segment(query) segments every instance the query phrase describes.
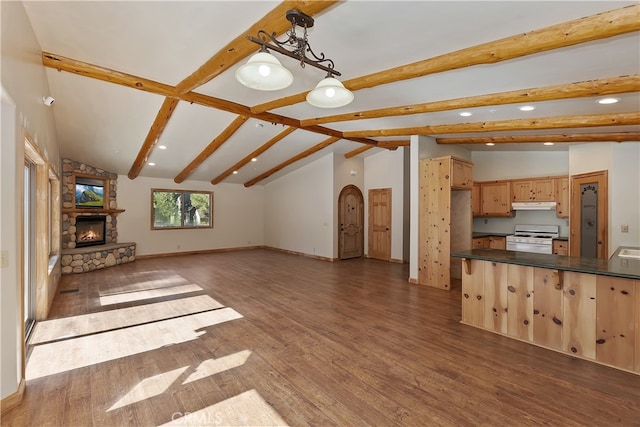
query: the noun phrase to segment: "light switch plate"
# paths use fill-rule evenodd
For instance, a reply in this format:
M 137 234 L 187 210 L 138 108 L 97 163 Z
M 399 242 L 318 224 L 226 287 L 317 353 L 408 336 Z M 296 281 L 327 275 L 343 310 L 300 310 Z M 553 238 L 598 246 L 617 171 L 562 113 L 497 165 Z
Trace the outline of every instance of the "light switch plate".
M 7 250 L 4 250 L 0 251 L 0 268 L 4 268 L 8 267 L 9 263 L 9 255 Z
M 629 226 L 627 224 L 623 224 L 622 226 L 621 224 L 621 232 L 624 233 L 628 233 L 629 231 Z

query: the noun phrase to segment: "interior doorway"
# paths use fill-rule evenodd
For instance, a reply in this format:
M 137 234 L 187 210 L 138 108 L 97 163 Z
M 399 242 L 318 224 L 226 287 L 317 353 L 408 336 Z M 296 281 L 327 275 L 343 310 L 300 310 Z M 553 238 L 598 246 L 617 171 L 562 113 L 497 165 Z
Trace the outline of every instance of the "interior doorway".
M 23 229 L 23 301 L 24 340 L 27 340 L 35 322 L 36 296 L 35 250 L 36 226 L 35 222 L 36 212 L 36 166 L 27 160 L 25 160 L 23 172 L 24 184 Z
M 364 244 L 364 235 L 363 231 L 364 225 L 364 201 L 362 193 L 355 185 L 347 185 L 341 190 L 338 201 L 339 223 L 339 260 L 362 257 Z
M 570 242 L 570 256 L 606 259 L 608 258 L 608 174 L 606 170 L 571 176 Z
M 369 208 L 368 219 L 368 257 L 378 259 L 389 261 L 391 257 L 391 209 L 392 193 L 389 187 L 384 189 L 375 189 L 369 190 L 368 197 L 369 197 L 368 204 Z

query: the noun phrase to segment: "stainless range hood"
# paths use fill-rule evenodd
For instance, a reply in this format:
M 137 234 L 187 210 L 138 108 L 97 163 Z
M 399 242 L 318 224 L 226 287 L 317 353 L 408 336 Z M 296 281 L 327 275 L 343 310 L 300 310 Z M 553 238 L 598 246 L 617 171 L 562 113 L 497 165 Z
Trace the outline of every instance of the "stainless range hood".
M 518 210 L 556 210 L 556 202 L 535 202 L 512 202 L 512 209 L 517 211 Z

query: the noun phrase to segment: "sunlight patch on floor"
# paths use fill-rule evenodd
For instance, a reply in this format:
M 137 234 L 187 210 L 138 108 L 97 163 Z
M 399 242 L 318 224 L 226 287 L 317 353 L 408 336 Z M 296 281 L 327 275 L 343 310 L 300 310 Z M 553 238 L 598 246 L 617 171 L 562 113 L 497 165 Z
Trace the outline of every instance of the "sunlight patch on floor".
M 100 296 L 99 301 L 101 306 L 106 306 L 115 304 L 131 302 L 182 294 L 186 293 L 202 291 L 201 287 L 195 284 L 187 284 L 185 285 L 181 285 L 151 289 L 134 291 L 130 291 L 122 293 L 117 293 L 104 296 Z
M 194 381 L 226 371 L 244 365 L 252 353 L 250 350 L 244 350 L 242 351 L 215 359 L 209 359 L 202 362 L 196 369 L 182 384 L 184 385 Z
M 107 290 L 99 289 L 99 296 L 107 296 L 124 293 L 162 288 L 165 287 L 170 287 L 187 284 L 188 282 L 185 278 L 177 274 L 172 274 L 159 278 L 155 274 L 149 278 L 141 278 L 136 281 L 132 277 L 129 282 L 119 284 L 115 286 L 109 285 Z
M 63 318 L 41 321 L 37 322 L 30 341 L 31 345 L 72 337 L 111 330 L 198 312 L 208 310 L 221 308 L 225 306 L 207 295 L 200 295 L 180 299 L 105 311 Z
M 151 398 L 162 394 L 168 390 L 169 388 L 189 367 L 187 366 L 167 372 L 143 379 L 130 391 L 107 410 L 107 412 Z
M 269 405 L 255 389 L 253 389 L 197 411 L 189 413 L 181 413 L 179 412 L 173 413 L 172 420 L 161 426 L 286 426 L 287 424 L 281 417 L 274 408 Z
M 244 317 L 232 308 L 222 308 L 216 310 L 132 327 L 34 346 L 27 366 L 26 375 L 27 380 L 38 378 L 125 357 L 171 345 L 193 340 L 206 332 L 201 329 Z

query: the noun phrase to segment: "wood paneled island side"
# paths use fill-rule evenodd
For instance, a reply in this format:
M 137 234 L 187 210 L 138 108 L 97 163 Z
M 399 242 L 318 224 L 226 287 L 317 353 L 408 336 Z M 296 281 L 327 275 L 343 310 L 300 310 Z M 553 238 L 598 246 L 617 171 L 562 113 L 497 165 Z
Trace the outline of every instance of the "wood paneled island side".
M 536 345 L 634 373 L 640 374 L 640 260 L 622 258 L 615 255 L 609 260 L 603 260 L 487 249 L 472 249 L 451 255 L 463 259 L 462 286 L 462 323 L 477 327 Z

